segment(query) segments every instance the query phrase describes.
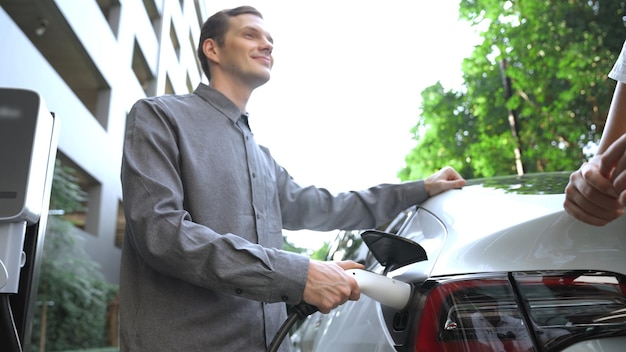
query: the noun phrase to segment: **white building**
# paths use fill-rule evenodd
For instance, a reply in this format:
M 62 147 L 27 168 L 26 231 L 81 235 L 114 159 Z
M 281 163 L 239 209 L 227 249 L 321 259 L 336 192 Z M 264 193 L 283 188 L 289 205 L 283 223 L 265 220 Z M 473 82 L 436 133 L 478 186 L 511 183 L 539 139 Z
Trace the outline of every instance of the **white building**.
M 90 256 L 101 265 L 106 280 L 118 284 L 121 239 L 123 235 L 124 223 L 120 177 L 120 165 L 126 117 L 133 103 L 140 98 L 168 93 L 186 93 L 192 91 L 204 77 L 195 54 L 202 24 L 207 17 L 204 0 L 0 0 L 0 87 L 29 89 L 38 92 L 44 99 L 49 110 L 55 113 L 60 122 L 60 129 L 57 159 L 78 171 L 83 189 L 88 193 L 87 212 L 74 218 L 84 231 L 85 248 Z

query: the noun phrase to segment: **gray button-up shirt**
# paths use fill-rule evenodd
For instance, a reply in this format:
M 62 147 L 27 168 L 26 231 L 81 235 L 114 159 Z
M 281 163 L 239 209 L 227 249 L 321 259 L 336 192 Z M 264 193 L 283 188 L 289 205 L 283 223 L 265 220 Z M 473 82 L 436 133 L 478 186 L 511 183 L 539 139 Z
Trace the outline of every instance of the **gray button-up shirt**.
M 120 287 L 121 351 L 264 351 L 286 317 L 285 303 L 296 304 L 301 301 L 308 268 L 308 257 L 282 250 L 282 228 L 320 230 L 373 228 L 389 220 L 402 210 L 427 198 L 422 181 L 391 185 L 380 185 L 363 191 L 334 194 L 317 187 L 300 187 L 272 157 L 267 149 L 256 144 L 246 118 L 229 99 L 211 87 L 201 84 L 193 94 L 142 99 L 134 105 L 128 117 L 122 165 L 123 202 L 127 224 L 123 246 Z M 287 351 L 290 345 L 285 341 L 280 350 Z

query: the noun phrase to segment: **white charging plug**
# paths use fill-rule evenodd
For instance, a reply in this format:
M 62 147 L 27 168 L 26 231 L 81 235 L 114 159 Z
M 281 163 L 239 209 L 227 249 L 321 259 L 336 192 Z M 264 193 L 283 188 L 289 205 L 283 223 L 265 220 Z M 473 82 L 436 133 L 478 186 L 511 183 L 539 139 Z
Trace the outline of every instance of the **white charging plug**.
M 411 285 L 407 283 L 362 269 L 349 269 L 345 271 L 355 278 L 360 287 L 361 293 L 379 302 L 383 305 L 391 307 L 400 310 L 406 307 L 411 297 Z

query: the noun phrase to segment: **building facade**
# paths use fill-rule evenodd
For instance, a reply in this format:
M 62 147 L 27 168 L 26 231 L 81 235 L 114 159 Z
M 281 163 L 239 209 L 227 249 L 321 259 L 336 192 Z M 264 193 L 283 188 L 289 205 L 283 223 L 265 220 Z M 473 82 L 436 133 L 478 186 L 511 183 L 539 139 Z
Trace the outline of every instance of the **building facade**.
M 106 279 L 112 283 L 118 283 L 121 243 L 125 224 L 122 207 L 120 168 L 126 117 L 134 102 L 143 97 L 173 93 L 178 94 L 190 92 L 204 79 L 196 54 L 201 25 L 207 17 L 205 1 L 199 0 L 0 0 L 0 87 L 26 89 L 36 91 L 43 97 L 49 110 L 54 112 L 60 123 L 57 160 L 75 170 L 80 186 L 87 193 L 86 211 L 68 215 L 81 231 L 86 251 L 101 267 Z

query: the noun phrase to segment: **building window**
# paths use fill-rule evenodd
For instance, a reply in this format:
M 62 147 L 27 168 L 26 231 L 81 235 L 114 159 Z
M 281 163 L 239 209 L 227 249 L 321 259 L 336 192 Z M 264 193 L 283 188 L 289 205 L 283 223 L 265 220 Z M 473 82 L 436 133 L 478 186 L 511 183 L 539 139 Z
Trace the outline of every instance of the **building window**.
M 118 202 L 118 207 L 116 223 L 116 227 L 114 243 L 115 247 L 119 248 L 121 249 L 123 241 L 125 231 L 126 221 L 122 202 Z
M 169 76 L 170 75 L 166 75 L 165 88 L 164 94 L 175 94 L 175 92 Z
M 160 32 L 161 16 L 159 11 L 156 5 L 154 0 L 143 0 L 144 6 L 147 14 L 152 24 L 153 28 L 159 42 L 161 38 Z
M 195 10 L 198 22 L 200 24 L 200 28 L 204 22 L 204 20 L 202 17 L 202 10 L 201 12 L 199 1 L 194 1 Z
M 95 232 L 88 230 L 88 217 L 91 200 L 99 195 L 98 191 L 101 187 L 97 181 L 70 159 L 60 152 L 58 152 L 53 181 L 53 190 L 51 194 L 50 212 L 61 215 L 63 219 L 70 222 L 76 227 L 95 235 Z
M 156 95 L 155 86 L 155 78 L 151 71 L 143 53 L 140 48 L 137 41 L 135 41 L 133 50 L 132 63 L 132 68 L 136 76 L 146 95 L 147 96 L 152 96 Z
M 113 33 L 116 38 L 118 37 L 120 18 L 120 5 L 119 0 L 97 0 L 97 2 L 105 18 L 106 18 Z
M 189 31 L 189 39 L 190 45 L 194 53 L 193 57 L 195 58 L 195 62 L 198 72 L 202 77 L 203 72 L 201 66 L 198 56 L 197 52 L 197 48 L 199 44 L 193 39 L 193 35 L 191 31 Z
M 107 88 L 99 90 L 97 94 L 96 103 L 95 108 L 94 115 L 97 120 L 104 129 L 108 129 L 109 114 L 111 99 L 111 89 L 107 87 Z
M 173 22 L 170 22 L 170 38 L 172 45 L 173 48 L 176 54 L 177 59 L 180 61 L 180 50 L 181 52 L 180 44 Z
M 191 80 L 189 76 L 189 74 L 187 71 L 186 78 L 186 82 L 187 88 L 190 94 L 191 93 L 194 91 L 193 83 L 192 85 Z

